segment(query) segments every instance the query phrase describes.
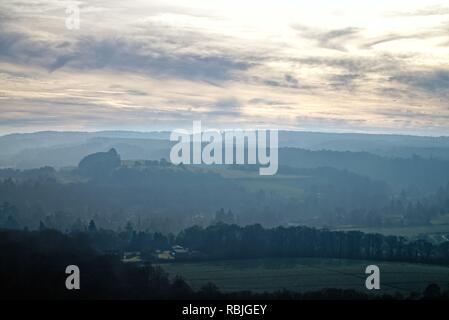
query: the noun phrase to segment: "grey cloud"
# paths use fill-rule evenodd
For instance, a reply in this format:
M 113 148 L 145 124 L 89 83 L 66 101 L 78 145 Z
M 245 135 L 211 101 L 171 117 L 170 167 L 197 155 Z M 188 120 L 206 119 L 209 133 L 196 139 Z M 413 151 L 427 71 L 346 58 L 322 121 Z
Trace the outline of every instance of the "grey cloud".
M 409 34 L 393 34 L 385 35 L 381 37 L 378 37 L 369 41 L 367 41 L 360 47 L 367 49 L 380 44 L 396 41 L 402 40 L 413 39 L 430 39 L 444 36 L 448 36 L 449 26 L 438 27 Z
M 363 77 L 362 75 L 358 74 L 340 74 L 338 75 L 334 75 L 329 78 L 330 85 L 336 88 L 342 88 L 353 89 L 356 85 L 355 81 L 362 79 Z
M 276 87 L 295 88 L 299 88 L 299 82 L 296 78 L 289 74 L 285 74 L 283 78 L 279 79 L 273 79 L 265 80 L 262 82 L 266 85 Z
M 56 43 L 42 40 L 35 40 L 25 34 L 16 32 L 9 32 L 2 30 L 0 32 L 0 57 L 14 63 L 19 63 L 27 65 L 32 64 L 47 68 L 51 70 L 54 64 L 58 65 L 63 61 L 59 62 L 58 52 L 55 48 Z M 66 53 L 66 49 L 61 48 L 59 53 L 62 58 Z
M 22 78 L 26 78 L 30 76 L 30 73 L 21 72 L 17 71 L 13 71 L 4 69 L 0 69 L 0 74 L 7 75 L 9 79 L 10 78 L 17 78 L 15 79 Z
M 429 113 L 424 111 L 419 111 L 413 110 L 406 108 L 398 108 L 384 109 L 386 108 L 377 110 L 375 113 L 381 115 L 389 117 L 400 118 L 408 118 L 412 120 L 424 120 L 437 122 L 443 119 L 449 119 L 449 115 L 438 114 L 438 115 Z
M 389 97 L 395 101 L 402 98 L 407 98 L 411 100 L 417 99 L 415 100 L 420 101 L 420 95 L 416 92 L 414 90 L 410 90 L 401 88 L 397 88 L 396 86 L 389 86 L 391 87 L 382 88 L 378 90 L 381 95 L 385 97 Z
M 236 98 L 232 97 L 231 98 L 227 98 L 219 99 L 219 100 L 215 102 L 214 107 L 220 109 L 235 109 L 240 107 L 241 105 L 241 103 Z
M 69 68 L 78 70 L 107 68 L 112 70 L 127 71 L 146 74 L 155 77 L 172 77 L 203 81 L 217 85 L 221 81 L 231 79 L 235 71 L 248 70 L 253 64 L 253 58 L 240 55 L 221 43 L 227 39 L 217 40 L 202 32 L 195 32 L 186 28 L 175 28 L 151 21 L 137 22 L 131 26 L 135 32 L 131 35 L 125 32 L 119 37 L 100 35 L 94 36 L 81 33 L 69 33 L 64 29 L 51 35 L 40 32 L 36 35 L 30 25 L 25 22 L 26 17 L 21 9 L 25 2 L 20 1 L 0 6 L 0 17 L 4 16 L 1 7 L 10 16 L 20 20 L 19 26 L 28 26 L 28 30 L 23 28 L 17 28 L 17 24 L 2 19 L 0 31 L 0 58 L 9 62 L 46 68 L 51 73 L 63 68 Z M 200 17 L 206 17 L 208 13 L 200 10 L 178 7 L 158 5 L 148 5 L 147 17 L 164 13 L 170 13 Z M 119 1 L 95 0 L 81 4 L 83 9 L 97 9 L 112 10 L 110 14 L 118 14 L 114 10 L 121 6 Z M 32 23 L 49 16 L 42 16 L 43 12 L 50 10 L 61 10 L 64 5 L 57 2 L 51 3 L 39 3 L 40 9 L 32 13 Z M 139 7 L 132 4 L 127 9 L 129 13 L 139 13 Z M 94 19 L 95 15 L 89 16 Z
M 242 114 L 240 111 L 236 110 L 213 110 L 215 111 L 211 111 L 207 112 L 207 117 L 210 118 L 221 117 L 232 118 L 240 116 Z
M 295 61 L 301 64 L 313 66 L 325 66 L 337 68 L 342 70 L 348 74 L 362 74 L 370 72 L 389 72 L 402 69 L 404 66 L 403 60 L 408 56 L 394 56 L 386 54 L 371 58 L 367 57 L 329 58 L 310 57 L 298 59 Z
M 417 35 L 389 35 L 381 38 L 379 38 L 364 44 L 363 47 L 366 48 L 370 48 L 376 45 L 389 42 L 407 39 L 421 38 Z
M 316 40 L 319 46 L 324 48 L 337 50 L 341 51 L 345 51 L 345 42 L 354 38 L 359 33 L 361 29 L 353 27 L 349 27 L 345 28 L 332 30 L 328 31 L 323 31 L 315 28 L 311 28 L 299 25 L 293 26 L 293 28 L 298 31 L 304 37 L 310 39 Z
M 344 51 L 345 50 L 343 42 L 349 39 L 352 39 L 354 35 L 358 33 L 361 29 L 355 28 L 350 27 L 348 28 L 333 30 L 323 34 L 319 40 L 320 46 L 326 48 Z
M 79 69 L 90 68 L 106 68 L 121 69 L 147 73 L 156 76 L 170 76 L 198 80 L 226 80 L 230 78 L 232 71 L 239 70 L 246 70 L 251 66 L 248 62 L 240 61 L 233 56 L 219 55 L 208 56 L 199 54 L 187 53 L 165 52 L 144 41 L 123 39 L 124 38 L 103 39 L 99 40 L 91 38 L 81 40 L 77 45 L 77 50 L 80 56 L 69 65 Z
M 292 87 L 298 87 L 298 83 L 299 83 L 297 79 L 292 76 L 288 74 L 287 74 L 285 75 L 284 76 L 285 82 L 289 84 Z
M 154 107 L 142 108 L 128 108 L 112 109 L 107 106 L 86 101 L 77 102 L 71 99 L 58 99 L 57 101 L 41 99 L 28 100 L 26 106 L 22 105 L 25 100 L 13 102 L 2 108 L 2 116 L 0 119 L 0 125 L 14 127 L 33 126 L 42 126 L 46 128 L 54 126 L 62 126 L 76 122 L 80 124 L 99 126 L 115 125 L 136 124 L 154 127 L 165 122 L 199 118 L 195 111 L 175 110 L 168 111 Z M 15 116 L 18 112 L 22 113 L 20 117 Z M 55 109 L 55 105 L 60 106 Z
M 353 27 L 349 27 L 345 28 L 326 31 L 316 28 L 312 28 L 300 25 L 291 26 L 299 32 L 302 37 L 317 41 L 318 46 L 323 48 L 339 50 L 344 52 L 346 51 L 345 46 L 348 41 L 352 41 L 361 48 L 365 49 L 369 49 L 379 44 L 406 39 L 426 39 L 435 37 L 448 36 L 448 25 L 443 25 L 406 34 L 398 34 L 392 33 L 369 39 L 358 35 L 362 29 Z M 449 8 L 445 8 L 445 10 L 449 10 Z M 429 13 L 432 12 L 429 8 Z
M 133 89 L 131 90 L 127 90 L 126 92 L 131 95 L 138 96 L 148 96 L 148 93 L 138 90 Z
M 70 61 L 75 59 L 77 57 L 74 55 L 62 55 L 58 57 L 57 56 L 56 60 L 48 65 L 47 68 L 50 72 L 52 72 L 63 67 Z
M 288 105 L 287 103 L 282 101 L 270 100 L 262 98 L 254 98 L 248 101 L 250 104 L 259 105 L 284 105 L 282 106 Z
M 242 104 L 237 98 L 233 97 L 225 97 L 216 100 L 215 102 L 211 103 L 202 104 L 201 106 L 207 108 L 207 112 L 201 112 L 201 114 L 197 114 L 194 107 L 189 109 L 193 112 L 188 118 L 194 119 L 199 117 L 204 118 L 215 118 L 213 117 L 222 118 L 232 118 L 240 116 L 242 114 L 241 110 Z M 191 102 L 185 99 L 185 103 L 194 106 L 194 105 L 199 106 L 198 103 Z
M 402 73 L 391 77 L 390 80 L 399 82 L 410 86 L 428 91 L 432 93 L 439 94 L 445 97 L 449 97 L 449 70 L 443 69 L 438 70 L 425 71 Z
M 97 69 L 106 68 L 144 73 L 156 77 L 177 77 L 196 80 L 210 81 L 230 79 L 233 71 L 245 70 L 251 67 L 251 63 L 228 54 L 221 54 L 207 55 L 199 53 L 167 52 L 162 48 L 158 47 L 148 40 L 131 38 L 107 38 L 83 37 L 70 42 L 56 43 L 40 40 L 34 40 L 23 34 L 1 32 L 0 37 L 0 55 L 13 62 L 30 63 L 46 68 L 51 72 L 66 67 L 77 69 Z

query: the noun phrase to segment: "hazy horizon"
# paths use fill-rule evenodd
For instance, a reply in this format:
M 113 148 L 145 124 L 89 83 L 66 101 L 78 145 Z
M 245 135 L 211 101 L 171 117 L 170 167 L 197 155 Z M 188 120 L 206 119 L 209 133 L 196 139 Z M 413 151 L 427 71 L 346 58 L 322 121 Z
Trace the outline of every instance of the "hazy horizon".
M 297 133 L 318 134 L 354 135 L 381 136 L 400 136 L 409 137 L 432 138 L 449 138 L 449 134 L 433 135 L 416 132 L 417 133 L 403 133 L 385 132 L 341 131 L 318 131 L 286 129 L 277 129 L 281 132 Z M 27 134 L 52 133 L 85 133 L 89 134 L 102 133 L 133 133 L 140 134 L 163 133 L 170 133 L 171 131 L 179 128 L 166 129 L 142 131 L 142 130 L 123 129 L 113 130 L 115 129 L 93 130 L 48 130 L 28 131 L 0 133 L 0 138 L 5 136 Z M 234 128 L 224 128 L 219 131 L 234 130 Z M 190 129 L 187 127 L 180 127 L 183 129 Z M 254 130 L 249 128 L 246 130 Z

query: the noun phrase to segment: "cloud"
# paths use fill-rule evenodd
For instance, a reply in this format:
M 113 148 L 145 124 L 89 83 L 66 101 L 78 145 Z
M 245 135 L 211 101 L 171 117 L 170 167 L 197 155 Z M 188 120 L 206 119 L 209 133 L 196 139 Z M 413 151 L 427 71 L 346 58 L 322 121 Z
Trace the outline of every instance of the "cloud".
M 318 2 L 304 4 L 298 2 L 259 4 L 257 16 L 252 5 L 229 1 L 184 2 L 184 6 L 173 0 L 149 3 L 143 0 L 94 0 L 81 3 L 81 30 L 67 31 L 64 24 L 64 1 L 30 1 L 5 0 L 0 3 L 0 118 L 3 132 L 9 123 L 16 128 L 77 126 L 89 129 L 143 126 L 148 124 L 164 126 L 194 119 L 203 119 L 216 127 L 231 125 L 270 126 L 300 128 L 299 119 L 311 129 L 340 128 L 355 129 L 405 126 L 405 119 L 426 127 L 438 122 L 437 116 L 447 111 L 447 56 L 448 26 L 443 7 L 423 7 L 413 2 L 401 5 L 408 14 L 389 16 L 394 6 L 378 2 L 363 6 L 344 0 L 324 5 Z M 390 109 L 412 110 L 419 105 L 427 109 L 408 118 L 402 111 L 394 115 Z
M 371 48 L 377 45 L 381 44 L 400 40 L 411 39 L 419 39 L 423 37 L 419 35 L 386 35 L 388 36 L 379 37 L 368 42 L 363 44 L 362 48 Z
M 249 104 L 258 105 L 280 106 L 287 106 L 290 104 L 286 102 L 279 100 L 272 100 L 261 98 L 253 98 L 248 101 Z
M 356 86 L 356 82 L 359 80 L 364 79 L 362 78 L 364 77 L 359 74 L 340 74 L 338 75 L 334 75 L 330 77 L 329 78 L 330 85 L 335 87 L 338 89 L 344 88 L 349 89 L 353 88 Z
M 214 105 L 214 108 L 225 109 L 235 109 L 241 107 L 241 102 L 240 104 L 239 100 L 234 97 L 229 97 L 231 98 L 223 98 L 216 101 Z
M 436 70 L 422 71 L 402 73 L 391 77 L 390 80 L 399 82 L 408 86 L 420 89 L 436 94 L 438 94 L 444 97 L 449 97 L 449 70 L 445 69 L 438 69 Z
M 232 71 L 239 71 L 248 69 L 251 64 L 231 56 L 219 55 L 210 56 L 191 53 L 165 52 L 144 41 L 121 39 L 104 39 L 100 40 L 92 39 L 83 39 L 77 46 L 78 53 L 74 55 L 80 57 L 69 64 L 71 66 L 79 69 L 90 68 L 104 68 L 106 67 L 119 70 L 129 70 L 137 72 L 143 72 L 157 77 L 160 76 L 179 77 L 187 79 L 204 80 L 225 80 L 230 79 Z
M 333 57 L 307 57 L 301 58 L 297 60 L 300 64 L 316 66 L 325 66 L 337 68 L 345 71 L 351 73 L 355 73 L 375 71 L 383 71 L 387 70 L 396 69 L 401 62 L 401 61 L 393 56 L 389 55 L 382 55 L 374 57 L 356 57 L 358 56 L 340 57 L 335 58 Z
M 319 47 L 337 50 L 342 51 L 346 51 L 345 44 L 348 41 L 356 38 L 357 34 L 362 30 L 360 28 L 352 27 L 348 27 L 339 29 L 329 30 L 324 31 L 316 28 L 312 28 L 300 25 L 293 25 L 292 28 L 299 32 L 302 37 L 310 39 L 317 41 Z
M 434 16 L 449 15 L 449 7 L 440 4 L 436 5 L 432 5 L 409 11 L 399 11 L 391 13 L 388 15 L 395 16 Z
M 413 110 L 407 107 L 401 108 L 391 108 L 389 109 L 385 108 L 382 110 L 376 111 L 376 115 L 377 114 L 394 118 L 401 118 L 421 121 L 426 120 L 430 120 L 435 123 L 439 121 L 447 121 L 449 118 L 449 114 L 444 115 L 444 114 L 437 115 L 427 112 L 424 110 Z
M 226 54 L 205 55 L 200 53 L 166 52 L 161 48 L 153 45 L 149 40 L 118 37 L 110 37 L 100 38 L 87 36 L 74 40 L 69 45 L 67 41 L 62 43 L 32 39 L 23 34 L 2 32 L 0 36 L 0 56 L 17 63 L 33 63 L 38 66 L 43 67 L 52 72 L 64 67 L 81 70 L 110 68 L 108 69 L 123 70 L 144 73 L 154 76 L 164 76 L 200 80 L 225 80 L 230 79 L 232 72 L 246 70 L 251 67 L 251 63 Z
M 264 84 L 270 86 L 275 87 L 292 88 L 297 89 L 300 87 L 299 84 L 299 80 L 297 79 L 293 76 L 289 74 L 284 74 L 283 78 L 272 79 L 266 80 L 263 81 Z
M 400 57 L 387 54 L 359 57 L 357 56 L 348 56 L 335 58 L 333 57 L 306 57 L 296 60 L 300 65 L 312 69 L 317 69 L 321 70 L 323 81 L 324 83 L 334 89 L 341 90 L 343 89 L 352 91 L 359 88 L 366 89 L 373 91 L 374 87 L 378 89 L 383 88 L 382 82 L 386 81 L 391 77 L 407 69 L 407 64 L 404 57 Z

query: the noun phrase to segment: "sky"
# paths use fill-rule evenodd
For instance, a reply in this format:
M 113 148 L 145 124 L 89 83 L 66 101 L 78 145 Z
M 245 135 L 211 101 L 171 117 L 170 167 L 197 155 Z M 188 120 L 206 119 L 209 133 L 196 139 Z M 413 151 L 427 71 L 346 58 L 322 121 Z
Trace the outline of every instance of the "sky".
M 125 1 L 109 0 L 76 1 L 2 0 L 0 4 L 0 134 L 50 130 L 71 131 L 122 130 L 150 131 L 192 127 L 192 120 L 201 120 L 204 128 L 264 128 L 332 132 L 395 133 L 425 135 L 449 135 L 449 3 L 445 1 L 383 1 L 344 0 L 314 1 L 282 0 L 271 1 L 197 0 L 157 1 L 129 0 Z M 79 7 L 80 29 L 72 29 L 66 27 L 67 7 Z

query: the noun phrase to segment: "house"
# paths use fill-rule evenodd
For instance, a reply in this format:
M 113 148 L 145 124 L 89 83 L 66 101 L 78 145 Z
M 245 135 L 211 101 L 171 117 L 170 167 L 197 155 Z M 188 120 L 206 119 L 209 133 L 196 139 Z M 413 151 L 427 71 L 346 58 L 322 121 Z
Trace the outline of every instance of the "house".
M 156 257 L 158 260 L 167 261 L 174 260 L 175 258 L 171 251 L 165 250 L 166 251 L 162 251 L 156 252 Z
M 142 261 L 142 260 L 140 252 L 124 252 L 122 260 L 122 262 L 127 263 L 141 263 Z

